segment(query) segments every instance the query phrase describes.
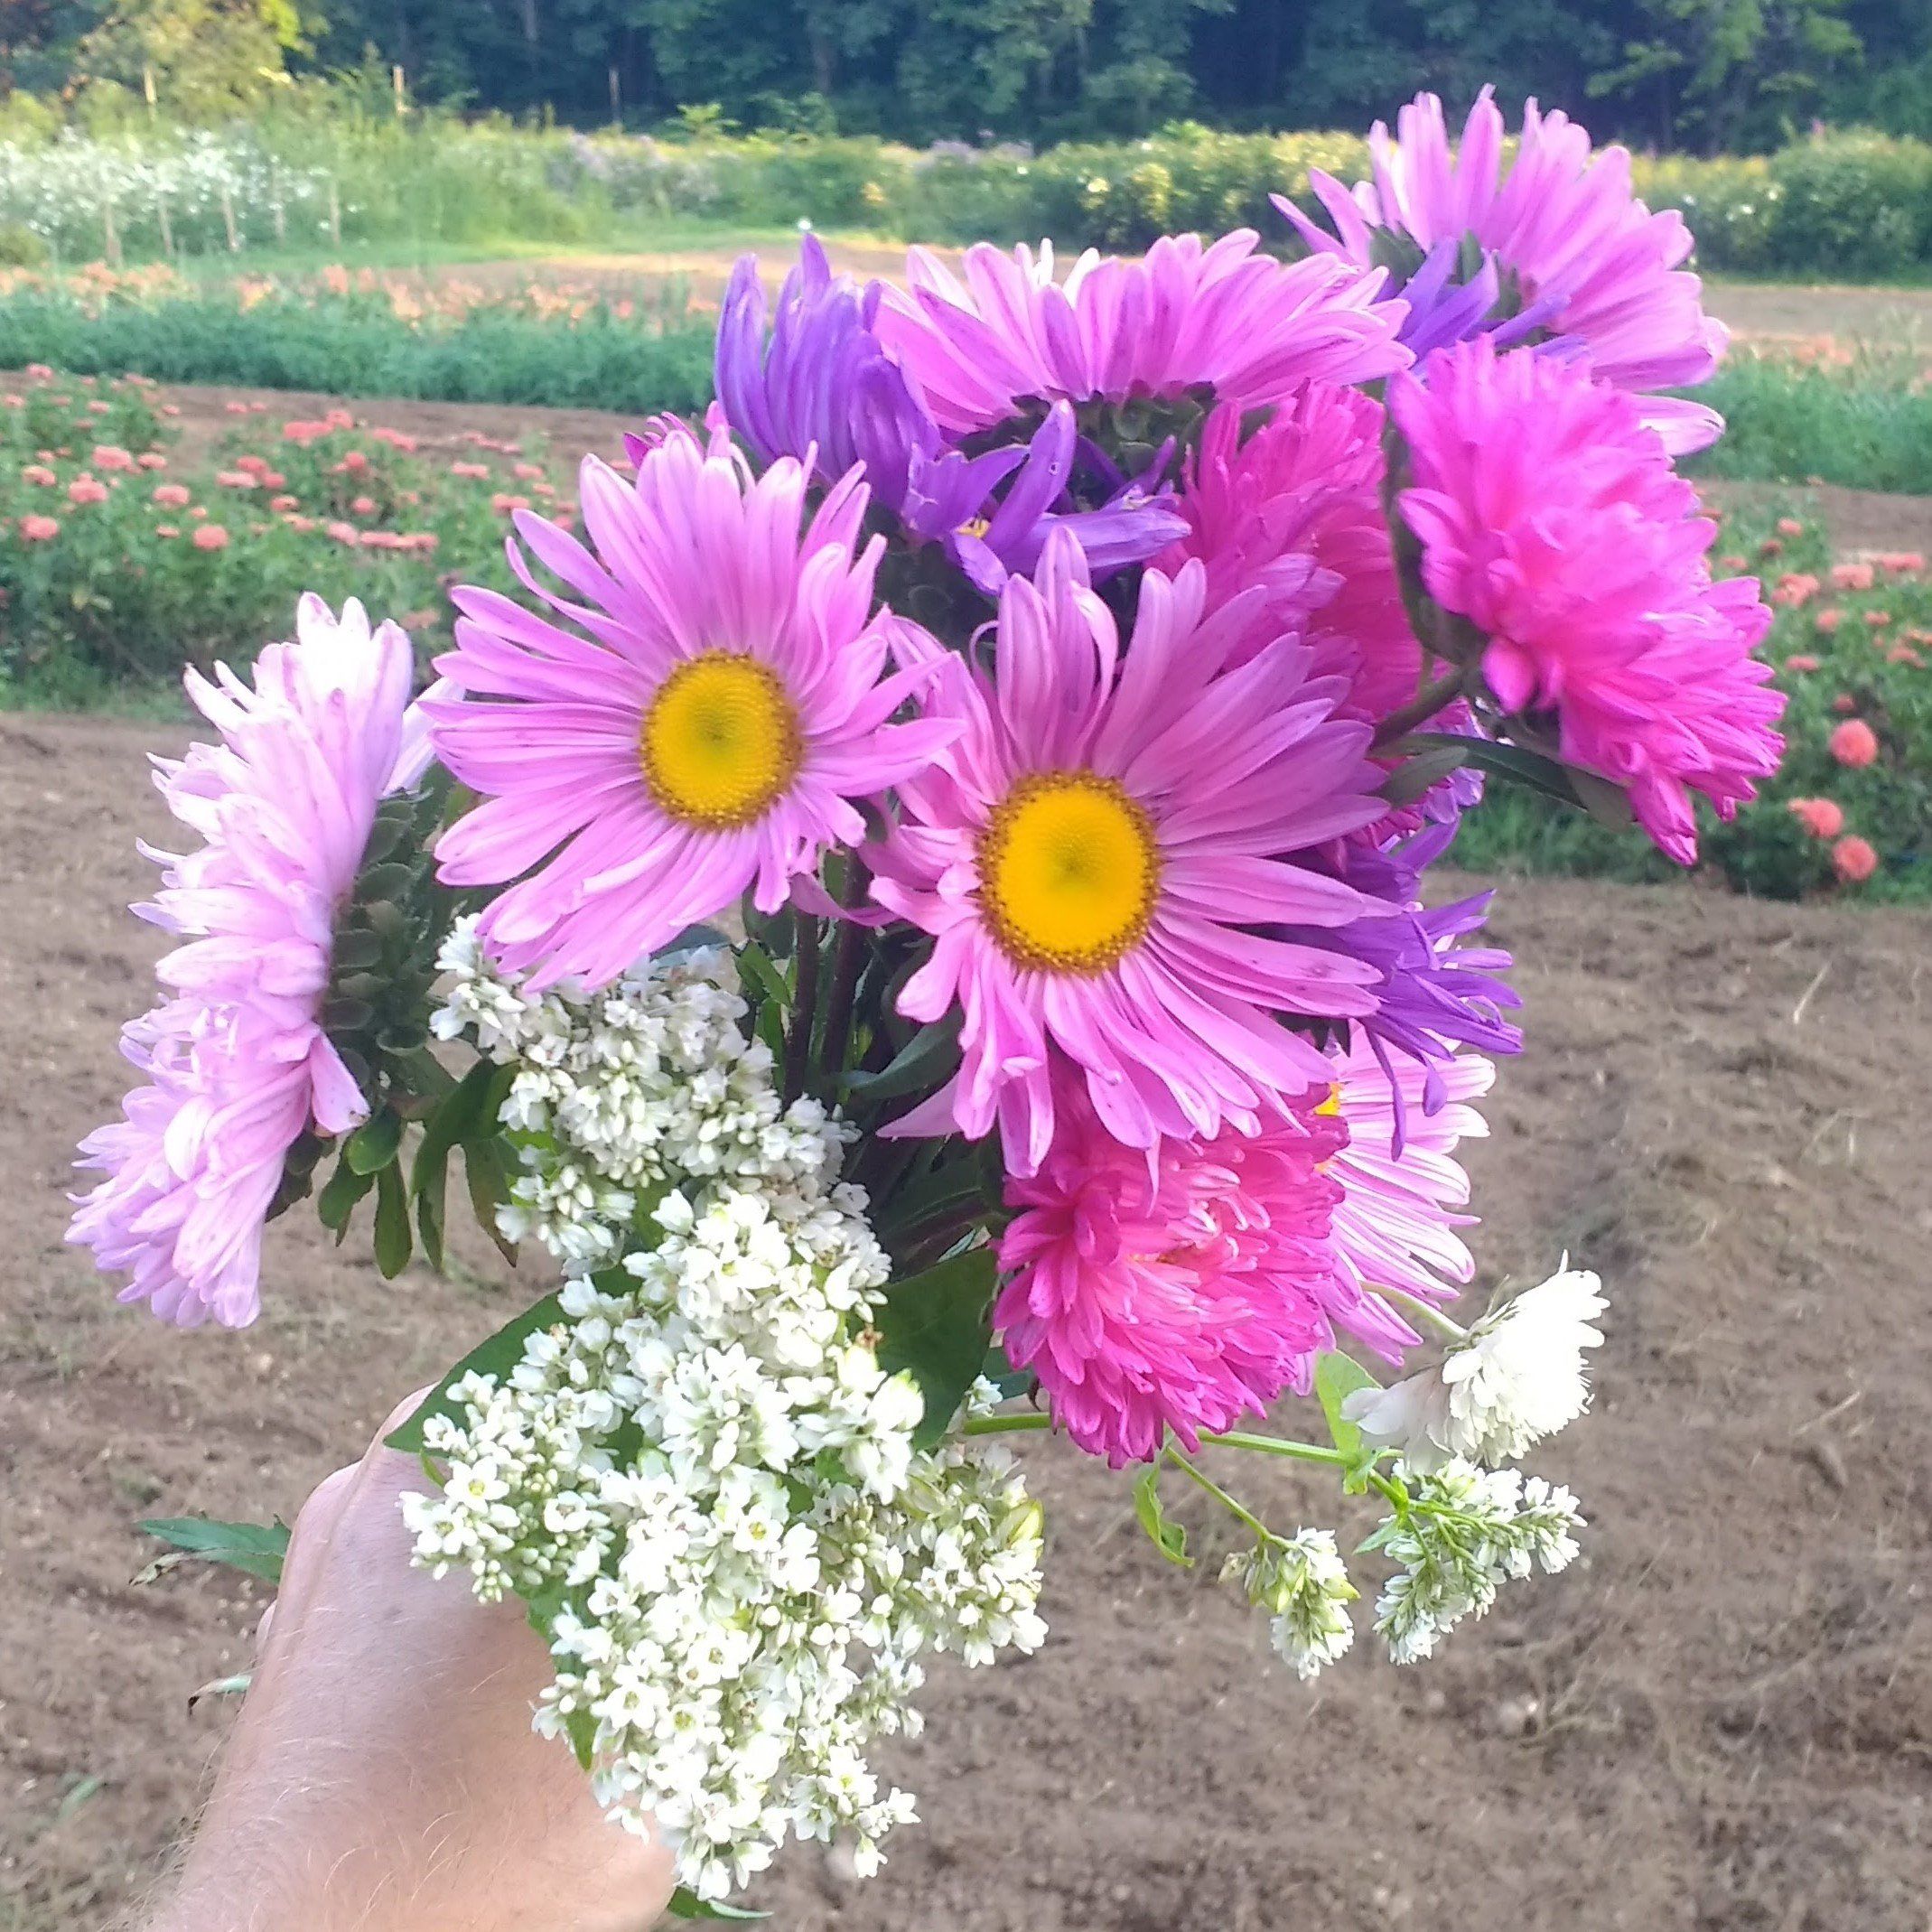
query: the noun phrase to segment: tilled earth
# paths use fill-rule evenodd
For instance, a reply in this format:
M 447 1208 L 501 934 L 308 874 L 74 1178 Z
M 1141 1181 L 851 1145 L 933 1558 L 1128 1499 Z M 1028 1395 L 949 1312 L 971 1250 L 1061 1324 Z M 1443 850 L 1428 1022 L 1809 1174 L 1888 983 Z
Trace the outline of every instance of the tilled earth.
M 1306 1928 L 1926 1932 L 1932 1877 L 1932 1405 L 1926 1367 L 1932 927 L 1921 915 L 1758 904 L 1707 892 L 1530 881 L 1507 886 L 1495 924 L 1521 958 L 1530 1048 L 1499 1081 L 1490 1140 L 1473 1150 L 1484 1288 L 1549 1269 L 1563 1249 L 1603 1272 L 1613 1303 L 1594 1413 L 1541 1459 L 1588 1507 L 1587 1558 L 1562 1578 L 1519 1586 L 1433 1663 L 1400 1673 L 1358 1654 L 1308 1692 L 1268 1657 L 1265 1629 L 1210 1582 L 1220 1527 L 1189 1511 L 1209 1560 L 1191 1574 L 1162 1566 L 1133 1526 L 1125 1481 L 1047 1442 L 1026 1451 L 1050 1509 L 1049 1645 L 1036 1659 L 978 1675 L 943 1670 L 929 1694 L 929 1732 L 890 1767 L 924 1802 L 879 1881 L 854 1886 L 816 1847 L 793 1851 L 757 1895 L 780 1932 L 1306 1932 Z M 178 1334 L 123 1308 L 61 1239 L 71 1144 L 117 1102 L 114 1029 L 146 998 L 154 937 L 120 910 L 147 886 L 133 839 L 163 830 L 140 756 L 168 732 L 117 723 L 0 716 L 0 1229 L 12 1266 L 0 1293 L 0 1929 L 95 1927 L 137 1893 L 191 1813 L 225 1719 L 190 1691 L 241 1665 L 262 1599 L 252 1585 L 205 1574 L 132 1589 L 146 1514 L 291 1515 L 313 1482 L 360 1448 L 390 1404 L 514 1311 L 514 1291 L 485 1267 L 381 1283 L 359 1240 L 340 1251 L 295 1215 L 272 1233 L 263 1321 L 246 1334 Z M 1330 1498 L 1293 1472 L 1244 1466 L 1235 1473 L 1275 1520 L 1321 1520 Z

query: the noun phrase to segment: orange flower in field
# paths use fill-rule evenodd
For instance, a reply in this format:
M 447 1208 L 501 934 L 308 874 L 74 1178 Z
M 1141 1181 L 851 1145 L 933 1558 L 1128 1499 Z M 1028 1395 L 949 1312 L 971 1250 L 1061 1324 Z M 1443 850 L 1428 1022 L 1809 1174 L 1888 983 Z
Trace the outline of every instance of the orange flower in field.
M 1781 537 L 1794 537 L 1803 534 L 1804 527 L 1799 519 L 1790 517 L 1783 517 L 1777 521 L 1776 528 Z
M 1759 557 L 1768 558 L 1775 557 L 1783 555 L 1784 546 L 1780 540 L 1775 537 L 1763 539 L 1759 547 Z
M 1873 764 L 1879 754 L 1879 742 L 1870 725 L 1861 719 L 1849 718 L 1834 728 L 1828 737 L 1827 747 L 1832 756 L 1840 763 L 1851 768 L 1862 768 Z
M 484 463 L 458 460 L 450 464 L 450 473 L 453 476 L 469 479 L 487 479 L 490 473 L 489 466 Z
M 22 481 L 36 487 L 51 488 L 58 485 L 58 475 L 53 470 L 37 462 L 24 467 L 22 471 Z
M 1892 574 L 1908 574 L 1921 572 L 1925 569 L 1925 556 L 1919 552 L 1884 553 L 1876 559 L 1881 568 Z
M 162 414 L 171 418 L 177 418 L 182 415 L 181 406 L 173 404 L 163 404 L 162 407 Z
M 352 514 L 366 517 L 376 513 L 378 507 L 376 500 L 364 493 L 352 499 L 350 508 Z
M 348 429 L 353 426 L 354 418 L 350 411 L 338 406 L 326 411 L 322 419 L 326 429 Z
M 194 530 L 191 540 L 194 546 L 201 551 L 213 552 L 226 547 L 229 540 L 228 531 L 220 524 L 204 523 Z
M 167 468 L 167 457 L 160 452 L 151 450 L 140 453 L 136 460 L 139 469 L 150 471 L 159 471 Z
M 186 486 L 176 483 L 164 483 L 156 487 L 152 493 L 152 500 L 157 504 L 169 508 L 183 508 L 191 501 L 191 492 Z
M 325 424 L 297 419 L 293 419 L 284 423 L 282 432 L 284 438 L 303 446 L 318 439 L 328 433 L 328 427 Z
M 158 538 L 172 539 L 178 538 L 181 533 L 178 526 L 165 524 L 156 526 L 155 533 Z
M 284 488 L 287 480 L 284 473 L 265 467 L 256 472 L 262 486 L 271 490 L 278 490 Z
M 526 481 L 535 481 L 542 479 L 545 475 L 543 465 L 525 461 L 519 461 L 513 465 L 513 473 L 517 478 Z
M 1842 807 L 1831 798 L 1794 798 L 1787 807 L 1798 820 L 1806 832 L 1815 838 L 1829 839 L 1836 836 L 1843 828 L 1843 815 Z
M 88 413 L 95 415 L 105 415 L 110 412 L 111 406 L 104 400 L 95 399 L 88 402 L 85 406 Z
M 1829 574 L 1834 587 L 1843 590 L 1865 591 L 1872 587 L 1875 574 L 1873 565 L 1870 563 L 1834 564 Z
M 238 490 L 247 490 L 257 488 L 257 479 L 252 472 L 245 470 L 219 471 L 216 480 L 219 486 Z
M 67 493 L 69 500 L 78 506 L 95 504 L 106 501 L 108 494 L 107 487 L 88 473 L 83 472 L 70 485 Z
M 289 514 L 285 519 L 290 528 L 299 533 L 312 532 L 316 527 L 314 518 L 298 514 Z
M 1926 661 L 1919 652 L 1910 645 L 1900 642 L 1894 645 L 1887 653 L 1887 662 L 1923 668 Z
M 361 474 L 369 468 L 369 460 L 366 453 L 357 449 L 351 449 L 345 453 L 337 468 L 341 471 L 352 474 Z
M 1785 668 L 1795 673 L 1814 673 L 1821 667 L 1821 660 L 1814 655 L 1803 653 L 1796 653 L 1786 657 Z
M 491 509 L 499 514 L 508 514 L 516 510 L 529 509 L 529 500 L 527 497 L 502 492 L 496 492 L 491 499 Z
M 323 525 L 324 533 L 333 540 L 346 546 L 353 547 L 359 544 L 360 533 L 351 525 L 342 520 L 331 520 Z
M 91 460 L 95 467 L 110 471 L 131 471 L 136 468 L 135 460 L 128 451 L 117 445 L 97 445 L 92 452 Z
M 238 400 L 229 400 L 224 404 L 225 413 L 233 415 L 247 415 L 249 412 L 249 406 L 247 402 Z
M 1842 715 L 1848 715 L 1856 710 L 1856 700 L 1848 694 L 1838 694 L 1833 700 L 1833 710 Z
M 282 493 L 272 498 L 269 506 L 271 509 L 279 512 L 284 512 L 294 509 L 299 507 L 299 499 L 293 494 Z
M 1853 835 L 1839 839 L 1832 849 L 1833 867 L 1839 879 L 1847 883 L 1860 883 L 1870 879 L 1878 868 L 1878 856 L 1873 847 L 1862 837 Z
M 28 378 L 36 381 L 51 381 L 54 372 L 51 367 L 43 363 L 31 363 L 26 366 L 24 372 Z
M 1722 556 L 1719 560 L 1719 567 L 1723 570 L 1731 572 L 1741 571 L 1747 567 L 1747 560 L 1742 555 L 1731 554 Z
M 26 542 L 43 542 L 51 540 L 59 535 L 60 524 L 55 518 L 40 514 L 30 514 L 21 518 L 19 526 L 22 537 Z
M 258 475 L 269 468 L 266 459 L 256 453 L 248 453 L 237 458 L 235 469 Z
M 14 409 L 23 409 L 25 406 L 25 397 L 13 391 L 0 396 L 0 406 Z
M 1864 612 L 1864 621 L 1870 629 L 1878 630 L 1890 625 L 1892 621 L 1890 611 L 1883 610 L 1874 610 Z
M 1834 607 L 1822 610 L 1815 613 L 1814 620 L 1815 628 L 1821 634 L 1828 636 L 1834 634 L 1838 629 L 1842 621 L 1842 612 Z
M 190 515 L 196 519 L 205 519 L 208 516 L 208 511 L 204 506 L 196 505 L 191 510 Z

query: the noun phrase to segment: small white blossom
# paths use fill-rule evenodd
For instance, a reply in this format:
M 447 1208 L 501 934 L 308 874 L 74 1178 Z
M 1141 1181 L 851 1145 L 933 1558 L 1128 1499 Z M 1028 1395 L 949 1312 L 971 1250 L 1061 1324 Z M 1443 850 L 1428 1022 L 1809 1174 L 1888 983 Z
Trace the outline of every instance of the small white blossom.
M 1357 1597 L 1330 1531 L 1301 1529 L 1285 1540 L 1271 1537 L 1250 1550 L 1231 1554 L 1223 1568 L 1223 1579 L 1238 1582 L 1251 1604 L 1270 1612 L 1273 1647 L 1305 1683 L 1342 1656 L 1352 1644 L 1354 1630 L 1345 1606 Z
M 1582 1353 L 1604 1339 L 1594 1322 L 1607 1306 L 1595 1274 L 1565 1269 L 1481 1319 L 1438 1365 L 1384 1389 L 1364 1388 L 1347 1396 L 1342 1411 L 1371 1443 L 1397 1448 L 1407 1469 L 1426 1474 L 1457 1456 L 1490 1465 L 1517 1460 L 1535 1442 L 1566 1426 L 1586 1410 L 1590 1397 Z

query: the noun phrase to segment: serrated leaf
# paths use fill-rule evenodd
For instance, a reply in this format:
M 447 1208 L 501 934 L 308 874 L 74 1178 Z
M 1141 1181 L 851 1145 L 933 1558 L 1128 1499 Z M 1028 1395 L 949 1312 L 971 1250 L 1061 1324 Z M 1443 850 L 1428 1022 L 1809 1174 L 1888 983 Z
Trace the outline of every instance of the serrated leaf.
M 1134 1483 L 1134 1499 L 1136 1517 L 1145 1533 L 1165 1560 L 1181 1567 L 1191 1567 L 1193 1560 L 1187 1554 L 1185 1526 L 1168 1517 L 1160 1499 L 1159 1488 L 1162 1463 L 1158 1459 L 1144 1469 Z
M 273 1582 L 279 1582 L 291 1531 L 279 1519 L 267 1526 L 191 1517 L 173 1519 L 147 1519 L 137 1523 L 138 1530 L 170 1545 L 172 1551 L 145 1566 L 132 1580 L 135 1584 L 146 1584 L 182 1563 L 199 1561 L 232 1567 Z
M 425 1453 L 423 1426 L 432 1416 L 453 1414 L 456 1406 L 448 1400 L 451 1388 L 466 1375 L 472 1373 L 503 1377 L 521 1360 L 525 1342 L 531 1334 L 562 1319 L 559 1297 L 555 1293 L 542 1298 L 486 1339 L 452 1367 L 407 1419 L 385 1439 L 387 1446 L 415 1456 Z
M 377 1202 L 374 1229 L 374 1253 L 378 1270 L 385 1279 L 395 1279 L 407 1265 L 414 1246 L 408 1204 L 408 1193 L 398 1165 L 393 1162 L 378 1170 L 377 1182 Z
M 373 1174 L 395 1162 L 403 1130 L 403 1120 L 394 1111 L 385 1107 L 349 1136 L 344 1145 L 343 1159 L 359 1174 Z
M 1345 1352 L 1325 1350 L 1317 1359 L 1313 1387 L 1322 1411 L 1334 1448 L 1353 1461 L 1363 1453 L 1364 1442 L 1360 1428 L 1343 1415 L 1342 1405 L 1347 1397 L 1361 1388 L 1378 1386 L 1372 1376 Z
M 912 1438 L 917 1447 L 929 1447 L 945 1434 L 984 1363 L 989 1343 L 990 1307 L 998 1268 L 993 1248 L 982 1246 L 956 1253 L 916 1275 L 890 1284 L 874 1324 L 880 1331 L 879 1361 L 889 1373 L 909 1370 L 919 1386 L 926 1411 Z
M 721 1902 L 702 1899 L 686 1887 L 679 1886 L 674 1891 L 666 1909 L 667 1916 L 687 1920 L 753 1921 L 769 1918 L 769 1913 L 733 1906 Z

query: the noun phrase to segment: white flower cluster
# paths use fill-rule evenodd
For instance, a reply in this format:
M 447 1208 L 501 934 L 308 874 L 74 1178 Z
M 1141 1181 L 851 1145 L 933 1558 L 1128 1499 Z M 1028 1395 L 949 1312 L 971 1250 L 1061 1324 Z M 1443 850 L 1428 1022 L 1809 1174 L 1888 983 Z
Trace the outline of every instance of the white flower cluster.
M 767 1864 L 784 1838 L 851 1834 L 859 1870 L 875 1868 L 884 1832 L 913 1815 L 910 1795 L 882 1786 L 864 1757 L 874 1736 L 916 1730 L 924 1655 L 949 1651 L 975 1665 L 1040 1644 L 1041 1513 L 1006 1453 L 954 1439 L 929 1451 L 912 1447 L 922 1403 L 912 1382 L 880 1368 L 869 1327 L 889 1266 L 863 1218 L 863 1196 L 835 1182 L 837 1131 L 829 1122 L 779 1117 L 768 1059 L 731 1024 L 735 998 L 702 958 L 634 977 L 598 1002 L 527 998 L 472 968 L 450 1008 L 477 1035 L 517 1052 L 546 1134 L 654 1193 L 649 1211 L 625 1205 L 621 1263 L 589 1279 L 576 1230 L 610 1198 L 595 1191 L 581 1219 L 527 1204 L 534 1226 L 574 1263 L 556 1322 L 530 1335 L 508 1377 L 468 1376 L 425 1437 L 448 1470 L 443 1491 L 406 1503 L 419 1563 L 467 1571 L 480 1597 L 521 1596 L 547 1629 L 557 1673 L 537 1714 L 539 1730 L 566 1735 L 591 1767 L 598 1799 L 634 1829 L 654 1828 L 676 1851 L 680 1880 L 702 1899 L 719 1899 Z M 599 1078 L 630 1096 L 621 1107 L 595 1105 Z
M 1352 1645 L 1354 1631 L 1345 1606 L 1358 1595 L 1349 1582 L 1332 1531 L 1303 1528 L 1285 1539 L 1271 1536 L 1247 1551 L 1233 1553 L 1223 1566 L 1223 1580 L 1238 1582 L 1251 1604 L 1270 1613 L 1273 1647 L 1305 1683 L 1342 1656 Z
M 1398 1448 L 1406 1469 L 1422 1473 L 1440 1469 L 1456 1457 L 1489 1465 L 1518 1460 L 1535 1443 L 1575 1421 L 1590 1402 L 1582 1352 L 1604 1339 L 1595 1322 L 1607 1307 L 1596 1274 L 1566 1267 L 1487 1315 L 1446 1351 L 1441 1364 L 1384 1389 L 1364 1388 L 1346 1397 L 1343 1412 L 1372 1443 Z
M 1380 1550 L 1400 1567 L 1377 1599 L 1376 1629 L 1386 1639 L 1393 1662 L 1405 1665 L 1431 1656 L 1442 1636 L 1466 1616 L 1481 1616 L 1491 1605 L 1503 1581 L 1526 1577 L 1538 1563 L 1549 1574 L 1566 1568 L 1579 1552 L 1574 1534 L 1583 1521 L 1570 1490 L 1514 1470 L 1485 1470 L 1458 1458 L 1417 1483 L 1406 1510 L 1385 1521 L 1363 1546 Z
M 770 1050 L 739 1030 L 745 1010 L 729 952 L 716 947 L 695 951 L 666 966 L 640 967 L 599 994 L 532 994 L 497 973 L 476 940 L 473 920 L 463 920 L 447 938 L 439 963 L 454 985 L 432 1024 L 440 1038 L 471 1037 L 482 1051 L 518 1068 L 499 1117 L 522 1158 L 499 1224 L 509 1240 L 535 1237 L 571 1270 L 607 1266 L 624 1249 L 629 1224 L 667 1186 L 684 1180 L 737 1176 L 757 1185 L 820 1189 L 837 1164 L 845 1134 L 817 1103 L 805 1098 L 782 1110 L 773 1082 Z

